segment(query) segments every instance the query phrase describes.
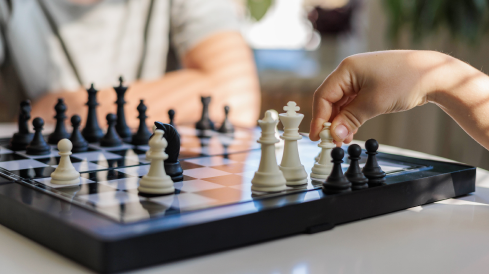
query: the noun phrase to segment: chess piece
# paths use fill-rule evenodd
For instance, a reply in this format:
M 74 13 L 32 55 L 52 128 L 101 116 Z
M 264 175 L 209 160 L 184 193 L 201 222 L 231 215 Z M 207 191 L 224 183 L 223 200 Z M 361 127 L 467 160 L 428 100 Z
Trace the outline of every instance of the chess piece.
M 171 108 L 168 112 L 169 120 L 169 124 L 173 126 L 175 128 L 176 128 L 175 121 L 174 123 L 175 111 L 172 109 Z
M 49 135 L 48 139 L 48 143 L 51 144 L 56 144 L 62 139 L 68 138 L 70 136 L 66 130 L 65 125 L 65 119 L 67 118 L 65 114 L 67 108 L 62 98 L 59 98 L 57 103 L 55 106 L 56 115 L 54 117 L 56 120 L 56 126 L 54 132 Z
M 20 109 L 18 119 L 18 132 L 14 134 L 10 141 L 10 145 L 9 148 L 15 151 L 21 150 L 25 150 L 28 144 L 32 141 L 34 134 L 29 131 L 28 126 L 28 122 L 31 117 L 30 113 L 31 109 L 30 100 L 25 100 L 20 103 Z
M 343 149 L 339 147 L 332 148 L 331 154 L 332 160 L 334 164 L 331 172 L 324 183 L 322 184 L 323 192 L 327 194 L 335 194 L 347 192 L 351 192 L 351 184 L 343 173 L 341 165 L 343 162 L 344 153 Z
M 330 173 L 333 166 L 331 162 L 331 150 L 337 146 L 333 143 L 333 138 L 330 132 L 331 123 L 327 122 L 323 124 L 323 128 L 319 135 L 320 135 L 321 142 L 317 145 L 322 149 L 319 156 L 319 160 L 314 164 L 311 174 L 310 173 L 311 180 L 323 182 L 327 178 Z
M 201 119 L 196 123 L 196 129 L 201 130 L 214 130 L 214 123 L 210 120 L 209 113 L 209 106 L 211 99 L 211 97 L 205 97 L 201 96 L 201 101 L 203 106 Z
M 262 130 L 262 134 L 257 143 L 261 143 L 261 158 L 259 168 L 257 172 L 255 172 L 252 182 L 252 191 L 269 192 L 277 192 L 285 190 L 286 184 L 286 180 L 282 172 L 279 168 L 277 164 L 275 150 L 275 143 L 280 142 L 275 136 L 275 128 L 278 122 L 279 121 L 272 118 L 272 111 L 266 111 L 265 116 L 262 120 L 257 120 Z
M 183 170 L 180 163 L 178 159 L 180 151 L 180 136 L 177 130 L 173 126 L 156 121 L 154 124 L 156 128 L 164 131 L 164 137 L 167 141 L 167 145 L 165 149 L 165 153 L 169 156 L 164 162 L 164 166 L 166 174 L 170 176 L 173 182 L 182 181 L 183 179 Z
M 282 148 L 284 146 L 284 142 L 280 137 L 280 135 L 278 129 L 278 122 L 277 125 L 275 128 L 275 137 L 280 141 L 276 143 L 275 146 L 277 149 Z M 279 118 L 279 113 L 275 110 L 273 109 L 268 110 L 271 111 L 272 115 L 272 117 L 274 120 L 278 120 Z
M 365 146 L 368 155 L 366 163 L 362 170 L 363 174 L 368 178 L 368 186 L 380 186 L 385 184 L 385 178 L 386 174 L 381 168 L 377 161 L 376 155 L 379 146 L 377 141 L 374 139 L 370 139 L 366 141 Z
M 59 164 L 51 175 L 51 183 L 61 185 L 75 185 L 80 184 L 80 173 L 76 171 L 70 159 L 70 155 L 72 154 L 71 150 L 73 146 L 70 140 L 66 139 L 63 139 L 58 142 L 58 147 L 60 158 Z
M 72 151 L 73 153 L 84 152 L 88 150 L 88 143 L 84 138 L 81 133 L 79 129 L 80 128 L 81 120 L 80 116 L 76 115 L 71 116 L 71 121 L 73 129 L 73 130 L 70 137 L 70 141 L 72 142 L 73 147 Z
M 124 106 L 126 102 L 124 98 L 127 87 L 123 86 L 123 80 L 122 75 L 119 79 L 119 86 L 113 88 L 115 89 L 117 95 L 117 99 L 115 103 L 117 104 L 117 122 L 115 127 L 117 132 L 119 136 L 124 142 L 129 143 L 132 139 L 132 135 L 131 131 L 127 125 L 125 117 Z
M 143 176 L 139 183 L 138 189 L 141 193 L 157 195 L 160 194 L 169 194 L 174 193 L 175 189 L 171 177 L 166 174 L 164 168 L 163 161 L 169 157 L 164 151 L 167 146 L 167 142 L 165 138 L 163 138 L 164 131 L 157 129 L 154 134 L 149 141 L 150 150 L 147 152 L 147 156 L 151 161 L 150 168 L 147 174 Z
M 44 124 L 44 122 L 42 118 L 38 117 L 36 117 L 33 121 L 32 123 L 34 127 L 34 132 L 35 130 L 34 136 L 32 140 L 26 148 L 26 154 L 31 155 L 45 155 L 49 154 L 51 149 L 49 145 L 47 144 L 42 135 L 42 131 Z
M 148 129 L 146 122 L 147 117 L 146 114 L 147 107 L 144 104 L 144 100 L 140 100 L 140 103 L 137 108 L 139 115 L 137 118 L 139 119 L 139 125 L 137 133 L 133 135 L 131 144 L 135 145 L 147 145 L 150 137 L 151 133 Z
M 218 130 L 218 132 L 223 133 L 234 133 L 235 130 L 234 127 L 229 120 L 228 116 L 229 114 L 229 110 L 230 110 L 229 106 L 225 106 L 224 109 L 225 114 L 225 118 L 221 126 Z
M 350 161 L 350 165 L 348 169 L 345 173 L 345 175 L 352 184 L 352 190 L 356 190 L 363 189 L 368 187 L 368 179 L 364 175 L 359 167 L 359 163 L 360 157 L 362 150 L 360 146 L 356 144 L 353 144 L 348 147 L 348 152 Z
M 100 146 L 105 147 L 114 147 L 122 145 L 122 141 L 118 135 L 115 129 L 116 121 L 116 115 L 115 115 L 111 113 L 107 114 L 106 119 L 108 124 L 108 128 L 106 133 L 100 141 Z
M 284 151 L 282 161 L 279 167 L 283 174 L 287 182 L 287 186 L 295 186 L 307 184 L 307 179 L 308 175 L 300 161 L 297 141 L 303 138 L 298 132 L 299 126 L 305 115 L 295 112 L 301 109 L 296 106 L 295 102 L 290 101 L 283 109 L 288 112 L 286 113 L 279 114 L 279 117 L 284 127 L 284 133 L 280 138 L 284 140 Z
M 97 118 L 96 109 L 97 105 L 98 107 L 98 103 L 96 100 L 96 95 L 97 91 L 94 87 L 93 82 L 88 90 L 87 88 L 88 96 L 88 101 L 86 104 L 88 107 L 88 114 L 86 122 L 85 127 L 82 131 L 83 137 L 89 142 L 96 142 L 100 140 L 103 136 L 103 130 L 99 127 Z

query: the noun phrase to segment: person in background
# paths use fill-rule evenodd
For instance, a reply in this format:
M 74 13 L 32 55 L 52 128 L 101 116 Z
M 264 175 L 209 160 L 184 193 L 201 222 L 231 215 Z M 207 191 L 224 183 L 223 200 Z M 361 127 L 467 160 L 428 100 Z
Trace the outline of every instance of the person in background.
M 455 120 L 470 136 L 487 149 L 489 149 L 489 77 L 485 74 L 464 62 L 445 54 L 432 51 L 421 51 L 400 50 L 394 51 L 373 52 L 355 55 L 348 57 L 330 74 L 316 91 L 314 97 L 310 136 L 312 140 L 318 140 L 323 122 L 331 121 L 331 131 L 335 141 L 338 145 L 342 142 L 349 143 L 361 125 L 370 119 L 382 114 L 404 111 L 428 103 L 436 104 Z
M 83 120 L 86 116 L 87 89 L 92 82 L 98 90 L 98 112 L 100 125 L 105 125 L 105 114 L 116 111 L 116 95 L 111 86 L 118 86 L 118 79 L 121 75 L 129 87 L 125 99 L 127 103 L 125 107 L 127 123 L 134 128 L 138 124 L 136 107 L 143 98 L 148 108 L 149 120 L 168 121 L 167 112 L 170 108 L 176 109 L 176 123 L 198 121 L 201 109 L 200 95 L 212 96 L 210 111 L 211 118 L 219 122 L 224 116 L 223 105 L 231 106 L 230 118 L 233 123 L 244 126 L 254 126 L 258 117 L 260 105 L 259 87 L 252 53 L 239 32 L 232 0 L 54 0 L 24 1 L 0 0 L 0 63 L 3 67 L 0 81 L 3 85 L 2 107 L 17 113 L 20 98 L 28 98 L 33 102 L 32 117 L 39 116 L 54 124 L 54 107 L 58 98 L 64 98 L 68 108 L 67 115 L 79 114 Z M 181 64 L 182 68 L 169 72 L 172 51 Z

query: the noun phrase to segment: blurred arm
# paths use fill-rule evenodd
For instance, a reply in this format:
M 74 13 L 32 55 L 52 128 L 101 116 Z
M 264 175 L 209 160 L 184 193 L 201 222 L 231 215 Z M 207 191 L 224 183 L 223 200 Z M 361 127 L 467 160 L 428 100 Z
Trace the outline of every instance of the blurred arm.
M 131 84 L 126 94 L 126 118 L 129 126 L 134 127 L 138 125 L 136 108 L 140 99 L 144 99 L 148 109 L 149 121 L 168 121 L 167 111 L 171 108 L 176 110 L 176 123 L 196 122 L 199 118 L 201 111 L 200 95 L 207 95 L 213 96 L 210 108 L 211 119 L 220 123 L 224 116 L 223 105 L 231 106 L 230 118 L 233 123 L 243 126 L 255 126 L 260 106 L 260 98 L 258 81 L 251 51 L 239 33 L 234 31 L 228 31 L 214 34 L 201 42 L 184 54 L 183 59 L 184 69 L 166 74 L 161 78 L 155 81 L 139 81 Z M 68 108 L 67 115 L 79 114 L 82 118 L 86 117 L 87 110 L 84 104 L 87 100 L 87 94 L 83 88 L 78 91 L 72 92 L 49 93 L 33 103 L 33 117 L 41 116 L 48 121 L 54 122 L 54 108 L 57 98 L 64 97 Z M 106 125 L 105 115 L 110 112 L 115 113 L 116 107 L 114 103 L 116 99 L 115 91 L 111 88 L 106 88 L 99 91 L 98 96 L 99 104 L 98 113 L 100 125 Z

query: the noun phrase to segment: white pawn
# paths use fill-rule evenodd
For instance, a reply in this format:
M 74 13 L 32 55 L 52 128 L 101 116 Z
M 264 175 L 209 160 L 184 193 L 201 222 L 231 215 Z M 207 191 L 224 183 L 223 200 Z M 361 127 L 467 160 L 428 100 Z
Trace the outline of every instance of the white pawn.
M 286 180 L 282 172 L 279 168 L 277 163 L 275 151 L 275 144 L 280 141 L 275 136 L 275 128 L 278 122 L 279 121 L 272 118 L 272 111 L 266 111 L 264 119 L 257 121 L 262 130 L 262 135 L 258 141 L 261 145 L 261 158 L 259 168 L 252 180 L 252 191 L 269 192 L 277 192 L 285 190 L 286 186 Z
M 63 139 L 59 141 L 57 146 L 59 151 L 60 159 L 59 164 L 55 170 L 51 175 L 51 183 L 61 185 L 75 185 L 80 184 L 80 173 L 76 171 L 69 157 L 72 153 L 71 151 L 73 146 L 71 141 L 68 139 Z
M 299 125 L 304 117 L 304 115 L 296 112 L 301 109 L 291 100 L 283 109 L 288 112 L 278 115 L 284 127 L 284 133 L 280 138 L 285 141 L 282 161 L 280 165 L 280 169 L 283 173 L 288 186 L 295 186 L 307 184 L 307 179 L 308 175 L 300 161 L 297 141 L 303 138 L 299 133 Z
M 321 149 L 319 156 L 319 158 L 313 167 L 310 176 L 312 181 L 318 181 L 323 182 L 329 175 L 332 169 L 333 165 L 332 161 L 331 154 L 332 149 L 336 147 L 335 143 L 333 142 L 333 138 L 331 134 L 330 129 L 331 123 L 327 122 L 323 124 L 323 128 L 319 135 L 321 140 L 321 141 L 318 145 Z
M 143 193 L 150 194 L 169 194 L 174 193 L 175 189 L 171 177 L 166 174 L 164 167 L 164 160 L 168 158 L 168 155 L 164 152 L 168 144 L 165 138 L 163 137 L 164 131 L 159 129 L 156 129 L 153 136 L 149 141 L 150 150 L 146 153 L 146 157 L 151 160 L 150 168 L 147 174 L 143 176 L 139 183 L 138 190 Z

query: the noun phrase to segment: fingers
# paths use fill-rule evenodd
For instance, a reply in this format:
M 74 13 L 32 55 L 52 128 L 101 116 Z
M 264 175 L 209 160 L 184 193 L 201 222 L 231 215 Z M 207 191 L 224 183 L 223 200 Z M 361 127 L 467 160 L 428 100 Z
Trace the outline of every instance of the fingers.
M 313 116 L 310 127 L 310 139 L 314 141 L 319 140 L 319 134 L 323 127 L 323 124 L 331 119 L 339 111 L 340 107 L 350 101 L 350 96 L 354 97 L 354 92 L 352 88 L 350 75 L 347 69 L 346 69 L 341 66 L 330 75 L 326 79 L 314 94 L 313 103 Z
M 370 99 L 366 96 L 361 96 L 364 94 L 358 93 L 360 94 L 347 105 L 343 107 L 333 120 L 331 127 L 331 133 L 335 142 L 342 142 L 349 143 L 353 139 L 353 135 L 357 132 L 359 127 L 364 124 L 367 120 L 372 118 L 376 116 L 375 112 L 371 110 L 375 108 L 369 108 L 366 106 L 372 105 L 368 99 Z

